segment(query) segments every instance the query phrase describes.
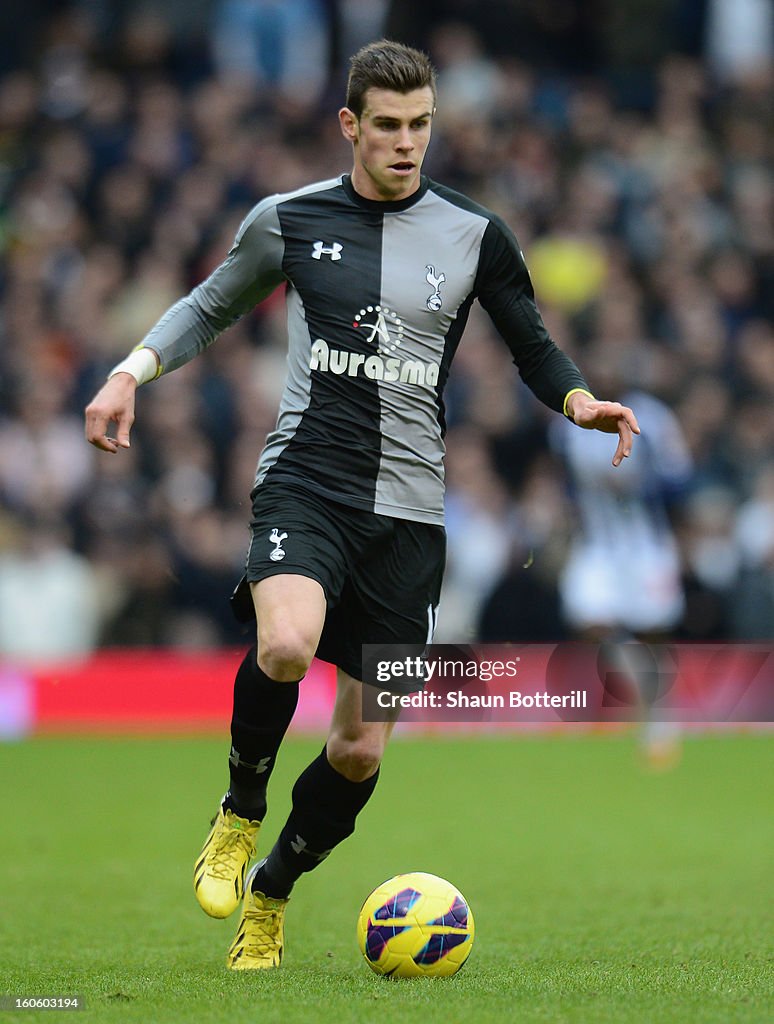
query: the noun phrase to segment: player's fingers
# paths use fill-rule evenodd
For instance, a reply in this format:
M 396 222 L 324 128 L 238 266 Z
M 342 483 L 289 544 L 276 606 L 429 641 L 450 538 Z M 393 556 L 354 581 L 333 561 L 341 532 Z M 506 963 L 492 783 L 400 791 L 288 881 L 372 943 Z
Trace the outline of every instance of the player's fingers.
M 115 412 L 109 412 L 96 400 L 85 409 L 85 428 L 86 438 L 89 442 L 100 450 L 115 454 L 121 448 L 129 448 L 129 432 L 134 419 L 133 411 L 131 407 Z M 107 432 L 110 421 L 115 421 L 117 425 L 117 437 L 110 436 Z
M 115 454 L 118 450 L 118 446 L 115 439 L 104 434 L 90 441 L 91 444 L 103 451 Z
M 619 438 L 617 447 L 612 462 L 615 467 L 619 466 L 623 459 L 627 457 L 631 454 L 633 439 L 632 431 L 626 419 L 620 417 L 618 425 L 618 430 Z
M 640 434 L 640 428 L 636 417 L 633 411 L 627 407 L 622 407 L 623 410 L 622 415 L 625 420 L 634 434 Z
M 118 419 L 117 424 L 117 442 L 120 447 L 128 449 L 130 446 L 130 433 L 131 427 L 134 421 L 134 416 L 131 410 L 125 410 Z
M 88 406 L 85 412 L 85 434 L 88 442 L 101 450 L 113 453 L 117 451 L 116 442 L 106 434 L 109 417 L 92 406 Z

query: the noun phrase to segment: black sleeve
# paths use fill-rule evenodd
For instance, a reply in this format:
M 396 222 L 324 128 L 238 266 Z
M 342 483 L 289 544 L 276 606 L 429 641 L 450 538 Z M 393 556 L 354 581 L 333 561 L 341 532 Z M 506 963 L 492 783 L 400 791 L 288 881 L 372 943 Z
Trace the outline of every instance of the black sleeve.
M 537 397 L 550 408 L 562 413 L 566 393 L 576 388 L 590 390 L 578 368 L 555 344 L 548 333 L 534 299 L 534 293 L 523 255 L 512 232 L 499 218 L 492 216 L 483 236 L 475 290 L 481 304 L 491 317 L 497 329 L 507 344 L 522 378 Z

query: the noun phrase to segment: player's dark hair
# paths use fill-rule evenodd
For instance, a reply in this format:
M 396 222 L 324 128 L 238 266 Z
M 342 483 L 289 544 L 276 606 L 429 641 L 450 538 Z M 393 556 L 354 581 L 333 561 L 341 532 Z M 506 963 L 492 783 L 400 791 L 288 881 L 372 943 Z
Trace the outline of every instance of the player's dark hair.
M 429 86 L 432 90 L 434 106 L 437 97 L 435 71 L 428 56 L 422 52 L 397 42 L 384 39 L 367 45 L 351 57 L 346 98 L 346 105 L 358 118 L 362 116 L 365 92 L 371 87 L 392 90 L 403 94 Z

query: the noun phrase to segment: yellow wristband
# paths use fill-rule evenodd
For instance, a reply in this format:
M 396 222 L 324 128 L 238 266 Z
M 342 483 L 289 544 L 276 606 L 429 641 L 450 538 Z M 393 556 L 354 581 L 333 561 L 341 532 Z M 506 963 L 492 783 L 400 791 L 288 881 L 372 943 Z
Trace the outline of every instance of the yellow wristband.
M 574 388 L 569 391 L 564 398 L 563 409 L 563 413 L 567 418 L 572 419 L 568 412 L 568 401 L 573 394 L 580 393 L 587 395 L 590 399 L 595 400 L 595 396 L 585 388 Z

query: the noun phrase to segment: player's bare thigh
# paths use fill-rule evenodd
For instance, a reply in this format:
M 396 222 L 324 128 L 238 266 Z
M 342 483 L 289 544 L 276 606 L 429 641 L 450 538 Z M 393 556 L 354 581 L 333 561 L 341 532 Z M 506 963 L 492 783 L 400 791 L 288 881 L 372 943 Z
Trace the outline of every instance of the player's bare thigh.
M 278 574 L 250 584 L 257 619 L 258 665 L 269 678 L 279 681 L 298 680 L 306 673 L 317 649 L 326 614 L 325 592 L 319 582 L 308 577 L 294 574 Z
M 351 781 L 358 782 L 371 777 L 378 768 L 398 716 L 398 711 L 390 712 L 391 718 L 386 722 L 364 722 L 362 706 L 363 684 L 338 668 L 336 700 L 327 742 L 328 759 L 334 768 Z

